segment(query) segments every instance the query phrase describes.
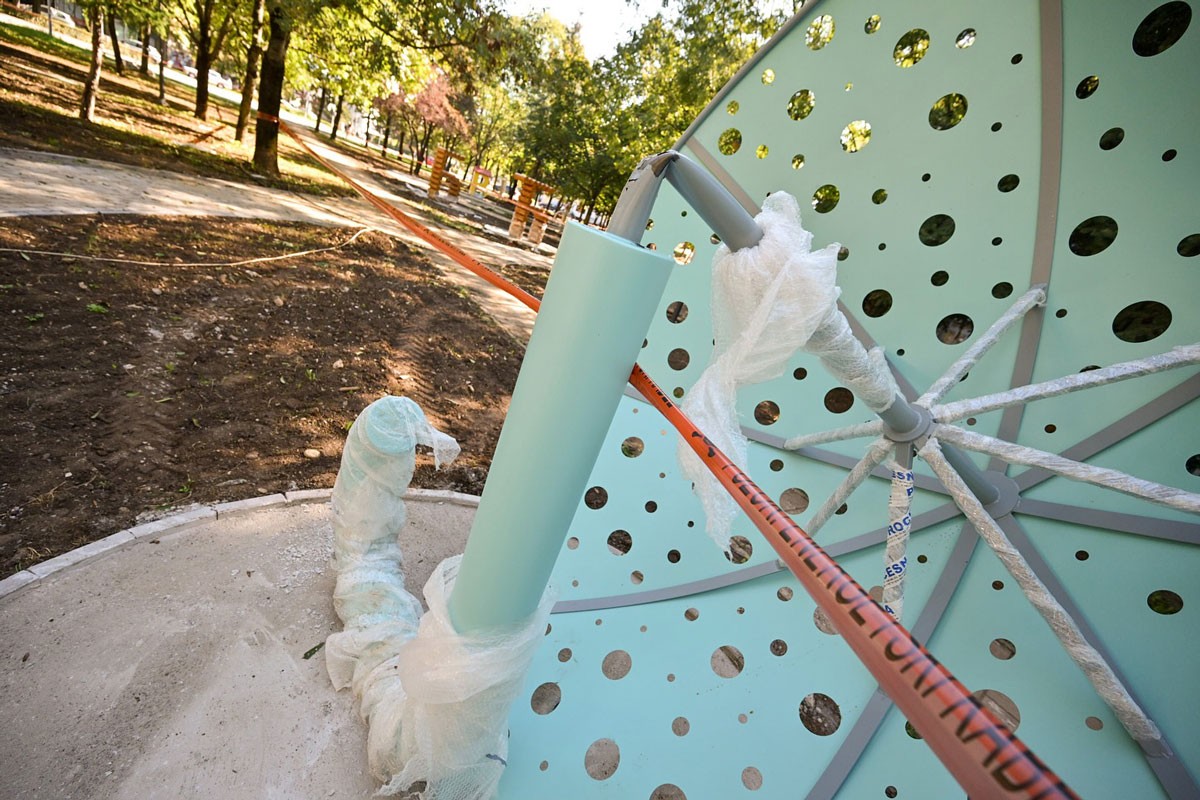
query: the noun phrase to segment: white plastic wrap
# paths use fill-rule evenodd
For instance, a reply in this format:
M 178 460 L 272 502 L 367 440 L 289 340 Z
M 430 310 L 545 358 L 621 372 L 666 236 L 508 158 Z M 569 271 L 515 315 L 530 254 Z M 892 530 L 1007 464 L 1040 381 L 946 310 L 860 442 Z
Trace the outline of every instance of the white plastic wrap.
M 889 465 L 891 472 L 891 486 L 888 505 L 889 515 L 889 525 L 887 529 L 882 606 L 898 621 L 902 621 L 904 593 L 904 582 L 907 571 L 906 549 L 912 525 L 911 502 L 914 491 L 914 476 L 912 470 L 894 461 Z
M 794 197 L 778 191 L 766 199 L 761 213 L 755 218 L 765 234 L 758 245 L 732 253 L 723 244 L 714 256 L 712 299 L 715 344 L 714 357 L 682 404 L 683 411 L 736 465 L 745 466 L 748 442 L 741 432 L 735 408 L 737 387 L 766 381 L 781 375 L 794 352 L 804 344 L 836 305 L 838 291 L 835 285 L 837 244 L 812 253 L 812 235 L 801 227 L 799 209 Z M 684 473 L 696 486 L 706 514 L 708 534 L 727 551 L 736 506 L 688 446 L 681 442 L 678 453 Z
M 449 559 L 437 567 L 424 589 L 430 611 L 422 617 L 420 602 L 405 589 L 397 534 L 405 525 L 404 495 L 413 474 L 417 444 L 432 447 L 437 466 L 452 461 L 460 450 L 452 438 L 433 429 L 413 400 L 386 396 L 365 409 L 350 430 L 332 499 L 337 579 L 333 602 L 345 628 L 326 639 L 326 666 L 335 689 L 350 687 L 369 726 L 368 759 L 372 774 L 385 783 L 380 794 L 397 794 L 420 780 L 428 784 L 423 796 L 432 800 L 486 800 L 494 795 L 507 757 L 507 714 L 526 673 L 552 604 L 545 599 L 534 617 L 518 628 L 461 638 L 454 630 L 445 608 L 460 557 Z

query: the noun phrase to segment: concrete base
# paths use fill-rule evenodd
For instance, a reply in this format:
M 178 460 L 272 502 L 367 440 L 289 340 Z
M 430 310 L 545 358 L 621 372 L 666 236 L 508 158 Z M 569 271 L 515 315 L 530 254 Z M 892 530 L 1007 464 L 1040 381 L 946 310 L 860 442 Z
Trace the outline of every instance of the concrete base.
M 141 537 L 86 563 L 73 565 L 0 598 L 0 715 L 7 723 L 0 745 L 3 796 L 31 798 L 370 798 L 378 785 L 366 771 L 366 730 L 347 692 L 334 693 L 325 670 L 323 652 L 304 655 L 341 626 L 332 609 L 332 534 L 327 503 L 275 504 L 163 530 L 157 537 Z M 408 588 L 418 594 L 436 563 L 463 550 L 474 512 L 468 497 L 458 500 L 421 496 L 408 503 L 409 522 L 401 537 Z

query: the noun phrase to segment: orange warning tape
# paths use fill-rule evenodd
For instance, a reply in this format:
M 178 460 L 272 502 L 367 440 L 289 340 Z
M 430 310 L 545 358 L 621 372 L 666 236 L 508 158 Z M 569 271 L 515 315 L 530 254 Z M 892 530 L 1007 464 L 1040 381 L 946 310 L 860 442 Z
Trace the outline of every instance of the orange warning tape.
M 875 679 L 972 799 L 1039 800 L 1078 798 L 1073 791 L 1022 742 L 974 698 L 968 689 L 925 649 L 747 476 L 698 429 L 639 366 L 635 364 L 629 382 L 670 422 L 741 507 Z M 316 154 L 283 122 L 279 123 L 315 157 L 367 199 L 475 273 L 504 289 L 536 311 L 541 301 L 507 281 L 366 190 Z

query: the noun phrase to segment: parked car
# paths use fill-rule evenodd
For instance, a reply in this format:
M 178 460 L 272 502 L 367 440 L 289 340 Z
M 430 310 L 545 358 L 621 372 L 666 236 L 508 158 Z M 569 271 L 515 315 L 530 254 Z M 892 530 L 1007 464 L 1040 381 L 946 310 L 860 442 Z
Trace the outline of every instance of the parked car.
M 142 43 L 135 40 L 122 40 L 121 44 L 123 48 L 128 48 L 139 55 L 142 51 Z M 151 62 L 158 63 L 161 59 L 161 53 L 152 45 L 147 48 L 148 55 Z
M 73 28 L 77 26 L 71 16 L 62 11 L 52 8 L 45 9 L 40 13 L 44 16 L 48 12 L 50 16 L 56 24 L 60 24 Z
M 208 75 L 209 87 L 216 87 L 228 90 L 232 90 L 232 84 L 231 80 L 215 70 L 209 70 Z

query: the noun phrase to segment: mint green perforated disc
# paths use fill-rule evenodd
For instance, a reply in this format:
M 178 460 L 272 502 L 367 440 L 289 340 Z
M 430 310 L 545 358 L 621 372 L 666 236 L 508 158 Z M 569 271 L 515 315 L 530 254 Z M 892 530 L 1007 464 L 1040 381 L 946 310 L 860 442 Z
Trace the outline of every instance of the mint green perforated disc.
M 968 398 L 1152 355 L 1200 340 L 1200 24 L 1189 2 L 830 2 L 813 3 L 745 67 L 685 135 L 678 148 L 707 167 L 753 212 L 769 192 L 786 191 L 799 198 L 815 247 L 840 242 L 842 302 L 865 342 L 882 345 L 902 387 L 916 398 L 1032 284 L 1048 284 L 1048 302 L 1002 339 L 947 397 Z M 836 635 L 825 632 L 808 598 L 744 519 L 733 531 L 746 539 L 731 562 L 705 535 L 699 504 L 676 466 L 676 433 L 646 403 L 629 395 L 615 417 L 555 570 L 561 602 L 511 719 L 511 756 L 501 790 L 504 798 L 961 798 L 963 793 Z M 1084 798 L 1196 798 L 1200 762 L 1200 527 L 1196 515 L 977 456 L 979 467 L 1008 470 L 1022 496 L 1004 529 L 1161 729 L 1174 756 L 1143 755 L 920 460 L 904 623 Z M 1200 493 L 1200 376 L 1193 366 L 964 419 L 963 428 Z M 779 379 L 743 390 L 737 407 L 752 443 L 746 471 L 802 524 L 863 453 L 864 439 L 787 452 L 781 440 L 874 418 L 813 359 L 800 354 Z M 667 392 L 684 397 L 711 353 L 710 266 L 713 232 L 665 185 L 642 243 L 676 255 L 677 265 L 638 361 Z M 888 482 L 874 477 L 855 493 L 817 538 L 864 587 L 882 585 Z

